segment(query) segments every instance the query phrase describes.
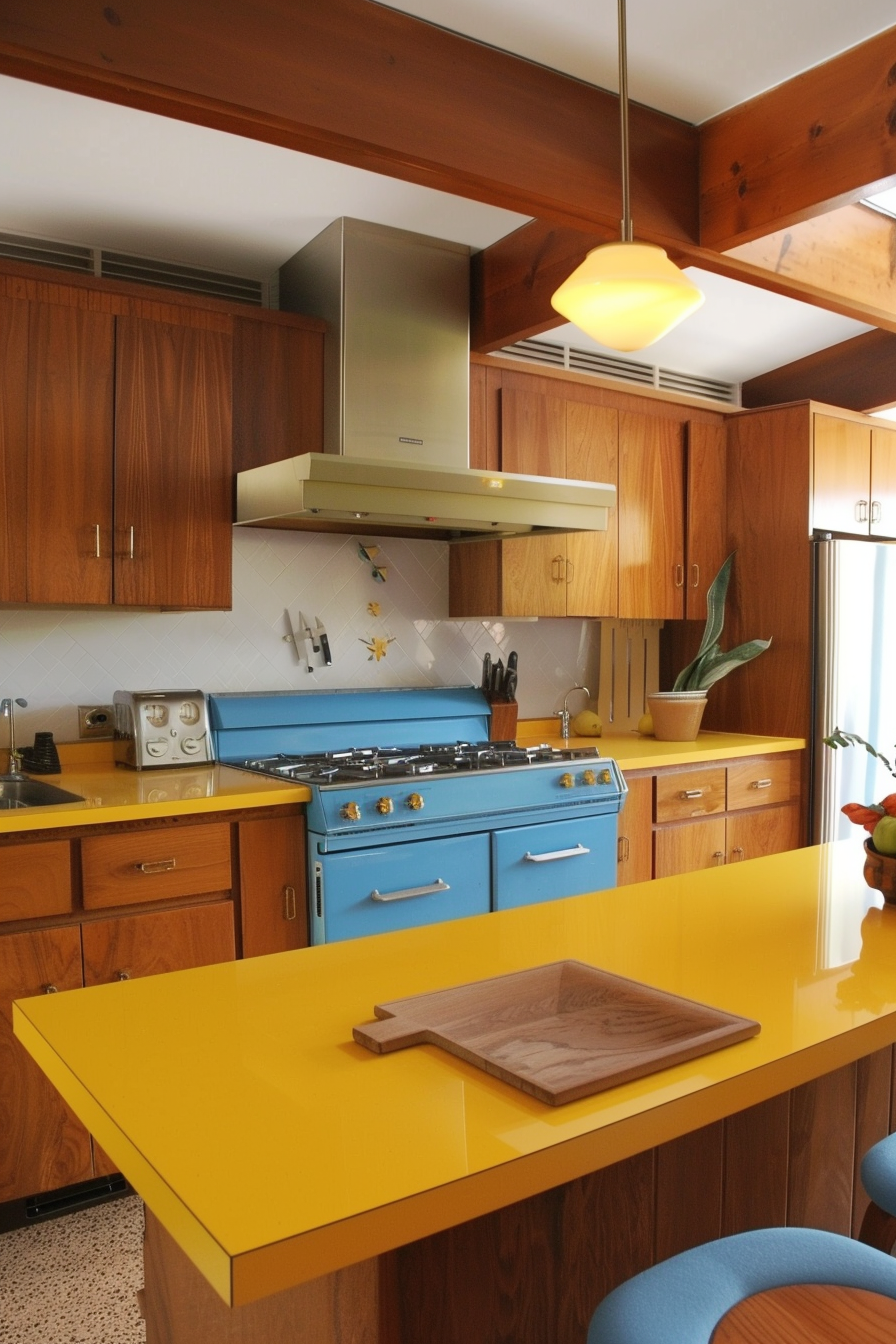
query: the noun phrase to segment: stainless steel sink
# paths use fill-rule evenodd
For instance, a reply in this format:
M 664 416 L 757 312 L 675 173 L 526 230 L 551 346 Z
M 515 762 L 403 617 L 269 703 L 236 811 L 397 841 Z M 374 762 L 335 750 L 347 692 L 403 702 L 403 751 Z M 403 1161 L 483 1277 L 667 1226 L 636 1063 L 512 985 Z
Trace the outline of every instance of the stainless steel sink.
M 9 810 L 45 806 L 84 801 L 83 797 L 43 781 L 13 776 L 0 776 L 0 810 Z

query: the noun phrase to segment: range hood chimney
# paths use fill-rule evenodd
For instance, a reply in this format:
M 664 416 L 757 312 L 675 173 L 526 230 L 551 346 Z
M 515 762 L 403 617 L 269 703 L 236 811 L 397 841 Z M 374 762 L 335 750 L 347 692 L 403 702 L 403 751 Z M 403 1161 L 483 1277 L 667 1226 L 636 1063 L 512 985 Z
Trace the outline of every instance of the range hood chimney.
M 607 528 L 607 509 L 616 503 L 612 485 L 471 469 L 469 464 L 469 249 L 465 246 L 347 218 L 336 220 L 284 265 L 280 273 L 281 307 L 323 318 L 327 323 L 324 360 L 324 452 L 301 455 L 239 473 L 237 480 L 237 524 L 434 537 L 465 540 Z

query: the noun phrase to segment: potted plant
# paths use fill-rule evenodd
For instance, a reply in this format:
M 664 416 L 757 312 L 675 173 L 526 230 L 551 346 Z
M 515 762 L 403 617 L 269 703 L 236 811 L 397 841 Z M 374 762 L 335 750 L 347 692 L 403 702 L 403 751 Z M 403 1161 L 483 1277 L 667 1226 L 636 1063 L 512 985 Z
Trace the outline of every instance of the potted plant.
M 661 740 L 683 741 L 696 739 L 706 704 L 708 689 L 731 671 L 756 657 L 770 646 L 771 640 L 754 639 L 726 652 L 722 650 L 719 641 L 724 624 L 726 598 L 735 553 L 731 552 L 720 568 L 707 593 L 707 618 L 702 640 L 696 656 L 676 677 L 672 691 L 648 694 L 647 699 L 654 735 Z
M 864 868 L 865 879 L 869 886 L 881 891 L 887 902 L 896 903 L 896 793 L 892 793 L 876 804 L 847 803 L 840 809 L 852 823 L 862 826 L 870 835 L 864 843 L 866 858 Z M 896 770 L 888 759 L 859 735 L 845 732 L 835 726 L 834 732 L 823 739 L 824 744 L 834 749 L 856 745 L 861 746 L 884 765 L 891 775 L 896 776 Z

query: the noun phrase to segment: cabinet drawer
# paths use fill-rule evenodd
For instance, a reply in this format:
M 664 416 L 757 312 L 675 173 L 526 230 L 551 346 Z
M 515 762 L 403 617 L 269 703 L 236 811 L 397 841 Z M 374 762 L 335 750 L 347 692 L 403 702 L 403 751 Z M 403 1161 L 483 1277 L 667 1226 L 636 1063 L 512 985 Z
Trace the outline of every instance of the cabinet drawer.
M 656 783 L 656 805 L 655 820 L 659 823 L 686 819 L 725 811 L 726 797 L 726 772 L 723 766 L 671 773 L 658 773 Z
M 754 758 L 728 766 L 728 809 L 733 810 L 787 802 L 797 798 L 799 793 L 799 766 L 798 757 L 782 755 Z
M 499 910 L 615 887 L 616 883 L 616 830 L 617 818 L 614 814 L 503 830 L 493 835 L 494 887 L 494 909 Z
M 229 891 L 232 885 L 231 868 L 230 828 L 227 823 L 188 827 L 183 830 L 163 829 L 83 839 L 81 843 L 84 907 L 92 909 L 154 901 L 190 895 Z
M 115 918 L 85 922 L 82 928 L 84 983 L 88 986 L 191 968 L 234 960 L 235 950 L 233 905 L 229 900 L 189 908 L 149 912 Z
M 24 844 L 0 848 L 0 922 L 69 913 L 72 908 L 71 864 L 70 845 L 65 840 L 32 844 Z

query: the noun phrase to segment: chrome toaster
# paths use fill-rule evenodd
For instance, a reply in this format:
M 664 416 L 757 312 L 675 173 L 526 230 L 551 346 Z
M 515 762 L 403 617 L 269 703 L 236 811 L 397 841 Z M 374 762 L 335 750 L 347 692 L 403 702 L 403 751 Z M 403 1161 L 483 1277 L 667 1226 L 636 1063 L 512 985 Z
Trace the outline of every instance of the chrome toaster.
M 115 720 L 114 739 L 115 762 L 138 769 L 195 765 L 213 762 L 214 748 L 209 729 L 208 708 L 205 694 L 198 690 L 154 690 L 150 691 L 117 691 L 114 695 Z

